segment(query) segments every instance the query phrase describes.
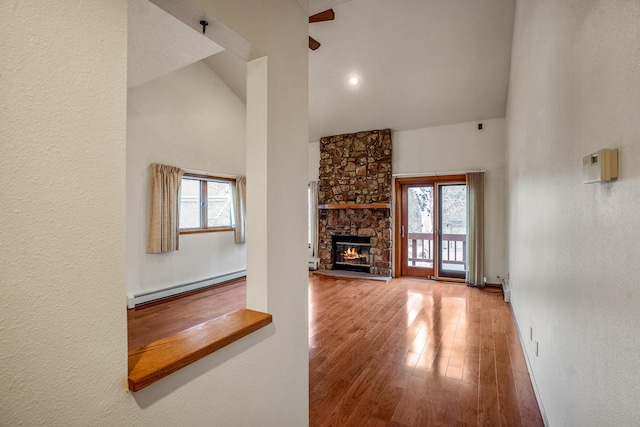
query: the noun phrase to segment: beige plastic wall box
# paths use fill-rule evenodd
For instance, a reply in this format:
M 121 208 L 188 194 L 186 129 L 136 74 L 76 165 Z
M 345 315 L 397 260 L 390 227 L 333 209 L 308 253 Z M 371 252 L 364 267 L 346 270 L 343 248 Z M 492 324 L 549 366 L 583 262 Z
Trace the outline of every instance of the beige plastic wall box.
M 613 179 L 617 179 L 618 175 L 618 150 L 614 149 L 602 149 L 583 158 L 583 183 L 590 183 L 611 181 Z

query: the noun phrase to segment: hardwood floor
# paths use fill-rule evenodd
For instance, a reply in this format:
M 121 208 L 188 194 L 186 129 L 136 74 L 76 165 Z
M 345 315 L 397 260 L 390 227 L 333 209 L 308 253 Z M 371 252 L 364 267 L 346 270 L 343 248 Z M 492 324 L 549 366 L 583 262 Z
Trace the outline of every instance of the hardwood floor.
M 238 280 L 167 300 L 141 306 L 127 311 L 128 323 L 128 347 L 129 351 L 141 348 L 155 341 L 235 310 L 246 307 L 246 293 L 245 280 Z
M 389 282 L 335 278 L 317 275 L 309 275 L 309 337 L 310 425 L 315 426 L 496 426 L 543 426 L 509 306 L 499 294 L 486 293 L 462 285 L 407 278 L 394 279 Z M 240 281 L 172 300 L 129 310 L 129 350 L 136 349 L 158 339 L 244 306 L 246 299 L 244 282 Z
M 348 280 L 314 276 L 310 280 L 310 426 L 476 426 L 543 426 L 509 307 L 499 294 L 486 293 L 462 285 L 403 278 L 384 283 L 364 280 Z

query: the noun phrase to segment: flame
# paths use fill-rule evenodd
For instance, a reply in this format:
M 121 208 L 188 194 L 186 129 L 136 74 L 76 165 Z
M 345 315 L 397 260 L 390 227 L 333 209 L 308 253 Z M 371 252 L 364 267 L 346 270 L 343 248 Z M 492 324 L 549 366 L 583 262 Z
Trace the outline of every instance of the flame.
M 364 263 L 368 263 L 368 255 L 364 253 L 363 254 L 359 253 L 357 249 L 354 247 L 350 247 L 342 251 L 343 260 L 348 261 L 355 261 L 361 259 L 359 258 L 364 258 Z

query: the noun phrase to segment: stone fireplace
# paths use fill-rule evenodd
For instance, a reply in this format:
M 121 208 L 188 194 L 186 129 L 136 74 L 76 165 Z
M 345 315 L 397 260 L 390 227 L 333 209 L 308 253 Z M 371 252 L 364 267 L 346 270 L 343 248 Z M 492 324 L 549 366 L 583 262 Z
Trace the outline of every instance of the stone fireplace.
M 320 139 L 320 159 L 318 193 L 319 269 L 328 269 L 345 268 L 345 262 L 337 257 L 333 236 L 350 236 L 369 239 L 368 254 L 368 270 L 372 275 L 391 276 L 391 224 L 390 213 L 392 174 L 392 159 L 391 132 L 386 129 L 325 137 Z

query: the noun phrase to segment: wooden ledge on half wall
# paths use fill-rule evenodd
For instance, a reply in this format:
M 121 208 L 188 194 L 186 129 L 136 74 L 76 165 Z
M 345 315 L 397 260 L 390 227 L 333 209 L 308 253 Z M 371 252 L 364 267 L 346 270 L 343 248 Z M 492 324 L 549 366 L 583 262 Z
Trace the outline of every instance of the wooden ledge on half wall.
M 318 205 L 318 209 L 390 209 L 391 206 L 390 203 L 370 203 L 366 204 L 358 203 L 334 203 L 330 204 L 324 204 Z
M 265 313 L 247 309 L 241 309 L 213 319 L 152 343 L 142 348 L 134 350 L 128 353 L 128 387 L 130 391 L 138 391 L 147 386 L 245 336 L 273 322 L 272 315 Z

